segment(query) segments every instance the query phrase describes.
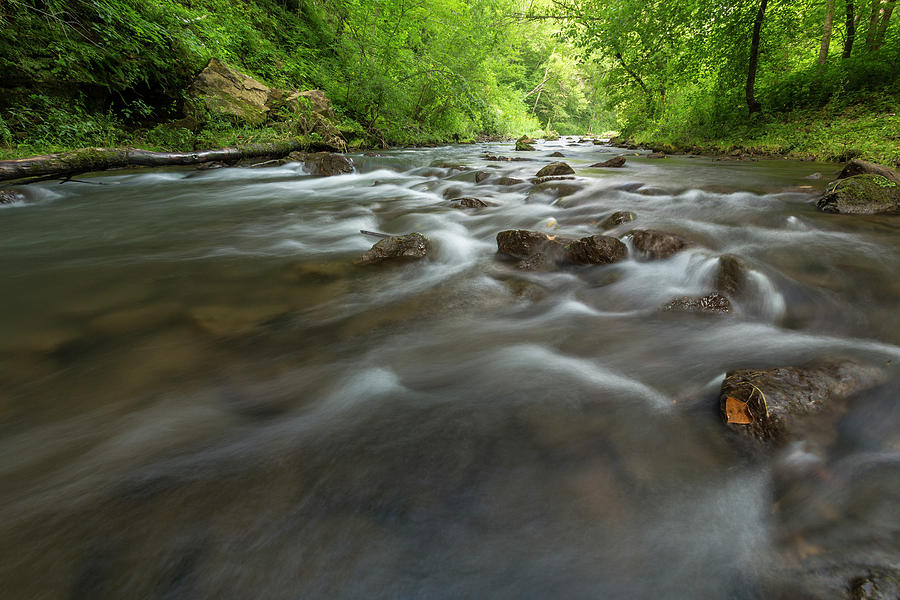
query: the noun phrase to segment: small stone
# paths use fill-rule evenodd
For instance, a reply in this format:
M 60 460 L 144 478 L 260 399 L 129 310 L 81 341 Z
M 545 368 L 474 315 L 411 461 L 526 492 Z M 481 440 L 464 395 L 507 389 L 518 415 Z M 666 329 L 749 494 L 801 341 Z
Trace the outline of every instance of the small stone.
M 564 156 L 566 155 L 559 151 L 557 151 L 547 156 L 552 157 L 560 157 L 558 158 L 566 157 Z
M 495 204 L 487 202 L 477 198 L 471 197 L 462 197 L 454 200 L 453 208 L 469 208 L 471 209 L 484 208 L 491 206 L 495 206 Z
M 625 156 L 620 155 L 603 162 L 597 163 L 590 165 L 591 167 L 598 168 L 620 168 L 625 166 L 626 160 Z
M 356 262 L 363 265 L 378 264 L 390 260 L 417 260 L 423 258 L 427 255 L 429 247 L 428 238 L 417 232 L 404 235 L 385 238 L 376 243 L 372 248 L 361 256 Z
M 559 161 L 553 162 L 547 165 L 538 171 L 536 175 L 538 177 L 558 176 L 565 175 L 572 175 L 576 173 L 573 168 L 564 162 Z
M 721 255 L 718 260 L 719 264 L 716 278 L 715 289 L 724 294 L 732 298 L 736 298 L 740 296 L 746 287 L 748 275 L 746 265 L 737 256 L 731 255 Z
M 731 312 L 731 304 L 728 298 L 717 293 L 713 293 L 702 297 L 682 297 L 674 299 L 663 306 L 662 310 L 668 312 L 681 312 L 697 314 L 722 314 Z
M 475 171 L 474 178 L 476 183 L 480 183 L 490 177 L 490 173 L 483 171 Z
M 496 182 L 497 185 L 504 186 L 512 186 L 522 184 L 526 182 L 521 179 L 509 177 L 500 177 Z
M 666 155 L 662 152 L 653 152 L 648 155 L 647 154 L 647 158 L 652 159 L 661 159 L 666 158 Z
M 0 205 L 12 204 L 18 202 L 24 201 L 24 196 L 20 193 L 13 190 L 7 189 L 0 189 Z
M 599 225 L 600 229 L 607 230 L 612 229 L 617 226 L 626 223 L 634 221 L 636 219 L 636 215 L 632 212 L 628 211 L 617 211 L 608 216 L 601 221 Z

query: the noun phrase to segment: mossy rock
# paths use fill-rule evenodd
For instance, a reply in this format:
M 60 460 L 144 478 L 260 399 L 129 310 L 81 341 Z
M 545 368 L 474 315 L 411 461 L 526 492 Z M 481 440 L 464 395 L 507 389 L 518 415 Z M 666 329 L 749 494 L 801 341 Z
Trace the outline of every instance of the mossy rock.
M 199 100 L 210 113 L 222 116 L 238 122 L 244 122 L 255 125 L 260 125 L 266 121 L 269 109 L 268 104 L 270 87 L 213 57 L 187 90 L 190 97 Z M 192 103 L 187 103 L 186 110 L 190 113 L 195 113 L 195 108 Z M 188 114 L 198 120 L 203 121 L 203 114 Z
M 517 140 L 516 139 L 515 148 L 516 151 L 531 151 L 535 150 L 534 146 L 535 140 L 531 139 L 526 136 L 523 136 Z
M 900 185 L 882 175 L 870 174 L 861 174 L 842 179 L 829 185 L 827 192 L 817 203 L 817 207 L 824 212 L 831 213 L 868 215 L 875 214 L 900 214 Z

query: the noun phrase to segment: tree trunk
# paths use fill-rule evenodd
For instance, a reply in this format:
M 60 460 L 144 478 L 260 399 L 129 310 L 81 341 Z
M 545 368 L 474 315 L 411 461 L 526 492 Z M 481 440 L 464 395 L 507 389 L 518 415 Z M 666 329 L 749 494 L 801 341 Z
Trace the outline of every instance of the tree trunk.
M 854 2 L 853 0 L 846 0 L 846 36 L 843 51 L 842 58 L 846 59 L 850 58 L 855 38 L 856 28 L 856 22 Z
M 759 9 L 755 18 L 750 50 L 748 74 L 746 85 L 746 98 L 748 109 L 750 115 L 761 110 L 761 106 L 755 97 L 755 81 L 758 65 L 760 38 L 761 29 L 764 19 L 768 0 L 761 0 Z
M 874 50 L 878 50 L 882 44 L 884 40 L 891 15 L 895 5 L 896 0 L 888 0 L 882 10 L 880 23 L 877 31 L 872 49 Z
M 625 72 L 638 84 L 644 93 L 647 99 L 648 109 L 653 113 L 654 100 L 653 95 L 640 77 L 632 70 L 628 66 L 618 48 L 615 48 L 615 57 L 620 63 Z
M 871 50 L 874 44 L 878 26 L 878 21 L 880 13 L 884 0 L 873 0 L 865 42 L 867 50 Z
M 0 181 L 5 181 L 47 176 L 65 177 L 83 173 L 118 168 L 139 166 L 154 167 L 181 165 L 192 165 L 218 161 L 229 162 L 247 158 L 273 157 L 280 158 L 294 151 L 307 149 L 308 145 L 295 140 L 185 153 L 155 152 L 145 150 L 126 148 L 89 148 L 70 152 L 37 156 L 28 158 L 0 161 Z
M 830 44 L 833 26 L 834 8 L 834 0 L 826 0 L 826 13 L 823 34 L 817 64 L 821 66 L 825 65 L 827 60 Z

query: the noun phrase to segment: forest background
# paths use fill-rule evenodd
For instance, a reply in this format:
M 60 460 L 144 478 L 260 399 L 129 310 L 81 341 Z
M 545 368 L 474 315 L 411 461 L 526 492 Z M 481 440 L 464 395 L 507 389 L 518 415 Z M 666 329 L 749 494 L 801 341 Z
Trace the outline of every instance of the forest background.
M 323 89 L 336 108 L 336 124 L 351 148 L 577 134 L 618 132 L 622 138 L 667 150 L 761 153 L 832 160 L 860 157 L 892 164 L 900 163 L 900 29 L 894 0 L 153 0 L 0 0 L 0 159 L 82 147 L 129 145 L 160 150 L 191 150 L 298 136 L 290 119 L 259 126 L 210 114 L 199 120 L 183 119 L 189 84 L 211 58 L 218 58 L 271 85 L 288 89 Z

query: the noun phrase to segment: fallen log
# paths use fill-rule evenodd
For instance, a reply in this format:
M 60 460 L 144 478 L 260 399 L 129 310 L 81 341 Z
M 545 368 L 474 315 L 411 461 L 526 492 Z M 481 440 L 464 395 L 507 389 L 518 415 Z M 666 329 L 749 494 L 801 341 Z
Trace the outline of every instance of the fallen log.
M 279 142 L 251 144 L 234 147 L 192 152 L 157 152 L 131 148 L 87 148 L 69 152 L 36 156 L 27 158 L 0 161 L 0 181 L 22 180 L 37 177 L 70 177 L 77 174 L 126 167 L 156 167 L 199 164 L 218 161 L 231 162 L 243 159 L 266 157 L 279 158 L 295 151 L 308 149 L 308 144 L 295 139 Z

